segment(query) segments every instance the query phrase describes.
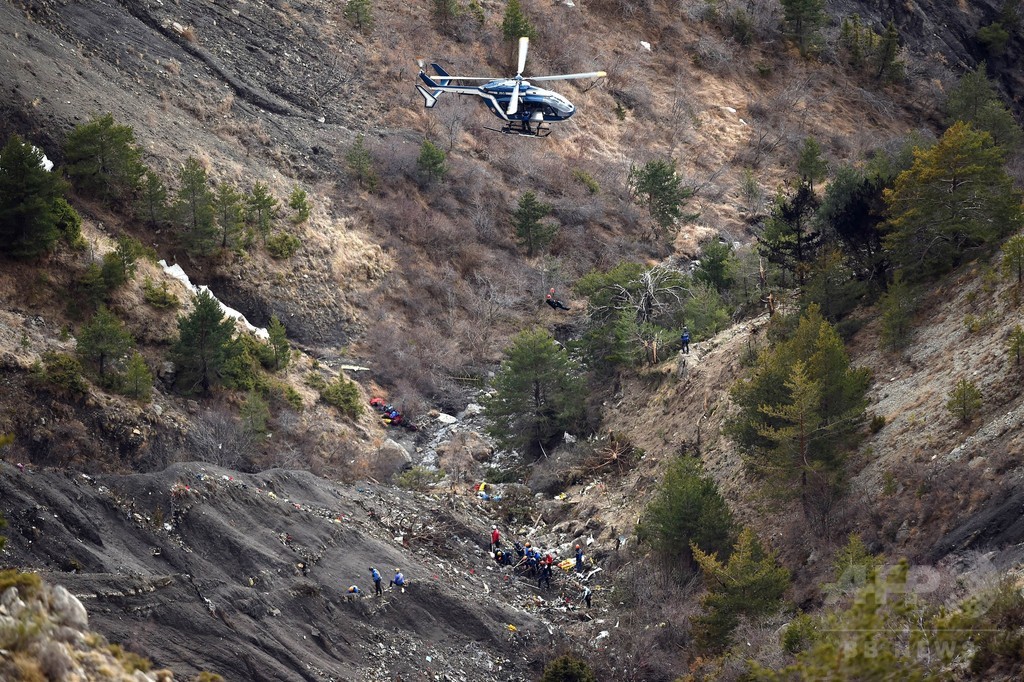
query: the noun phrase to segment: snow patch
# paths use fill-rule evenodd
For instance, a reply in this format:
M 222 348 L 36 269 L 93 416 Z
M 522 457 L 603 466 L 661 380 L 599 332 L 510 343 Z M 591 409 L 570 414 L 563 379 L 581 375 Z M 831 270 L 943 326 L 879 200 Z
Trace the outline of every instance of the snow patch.
M 193 285 L 188 276 L 178 264 L 168 265 L 163 259 L 157 262 L 168 275 L 182 282 L 188 288 L 196 294 L 206 291 L 220 306 L 225 315 L 234 319 L 246 329 L 263 340 L 269 340 L 269 332 L 264 328 L 258 328 L 247 321 L 243 314 L 236 310 L 227 306 L 222 302 L 204 285 Z
M 41 149 L 33 145 L 32 148 L 40 153 L 41 157 L 40 166 L 45 170 L 49 172 L 53 170 L 54 164 L 45 154 Z

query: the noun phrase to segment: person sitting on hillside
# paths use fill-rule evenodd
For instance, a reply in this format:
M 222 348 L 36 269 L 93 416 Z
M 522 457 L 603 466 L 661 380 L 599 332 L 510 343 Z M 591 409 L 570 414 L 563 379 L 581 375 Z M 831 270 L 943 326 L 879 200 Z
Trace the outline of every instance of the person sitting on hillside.
M 356 585 L 351 585 L 347 590 L 347 596 L 358 597 L 361 592 L 360 588 Z
M 396 573 L 394 577 L 390 582 L 389 587 L 397 587 L 404 593 L 405 589 L 406 581 L 400 569 L 396 568 Z

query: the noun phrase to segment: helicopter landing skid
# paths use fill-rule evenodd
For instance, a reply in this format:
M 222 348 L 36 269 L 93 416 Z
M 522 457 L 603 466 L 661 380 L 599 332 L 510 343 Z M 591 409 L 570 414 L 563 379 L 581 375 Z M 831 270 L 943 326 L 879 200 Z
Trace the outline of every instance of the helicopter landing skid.
M 551 131 L 550 127 L 538 122 L 534 127 L 529 122 L 521 121 L 512 121 L 504 125 L 500 130 L 491 128 L 491 130 L 497 130 L 501 133 L 528 137 L 539 138 L 547 137 Z

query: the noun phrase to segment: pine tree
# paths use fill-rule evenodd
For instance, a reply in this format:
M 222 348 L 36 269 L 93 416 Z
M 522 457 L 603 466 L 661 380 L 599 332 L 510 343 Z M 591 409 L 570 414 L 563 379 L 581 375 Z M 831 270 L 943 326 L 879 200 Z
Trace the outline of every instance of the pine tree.
M 583 412 L 583 386 L 578 366 L 545 330 L 539 329 L 521 333 L 506 352 L 506 358 L 493 382 L 494 393 L 484 401 L 485 413 L 490 421 L 488 432 L 503 448 L 538 456 L 566 431 L 576 428 Z
M 240 415 L 245 429 L 248 433 L 258 435 L 263 435 L 267 433 L 267 423 L 271 417 L 269 407 L 267 402 L 259 392 L 255 391 L 248 391 L 246 398 L 240 408 Z
M 824 0 L 780 0 L 783 7 L 785 20 L 790 28 L 790 35 L 796 40 L 801 56 L 806 57 L 813 52 L 819 39 L 818 29 L 825 23 Z
M 732 245 L 728 242 L 717 239 L 713 239 L 701 245 L 699 264 L 693 273 L 694 280 L 706 283 L 714 287 L 719 293 L 723 293 L 732 286 L 734 279 L 734 272 L 737 265 Z
M 517 208 L 512 212 L 513 226 L 520 246 L 525 246 L 527 250 L 527 257 L 531 258 L 541 250 L 547 247 L 557 233 L 558 228 L 557 224 L 541 222 L 543 218 L 550 214 L 552 209 L 551 205 L 538 201 L 536 194 L 528 189 L 521 197 Z
M 1002 268 L 1004 275 L 1011 277 L 1015 277 L 1018 288 L 1024 283 L 1024 235 L 1019 234 L 1012 237 L 1005 242 L 1002 248 Z
M 104 255 L 102 270 L 104 282 L 108 291 L 115 289 L 133 278 L 137 270 L 137 259 L 144 254 L 144 246 L 137 240 L 125 234 L 117 238 L 117 245 L 114 251 Z
M 188 249 L 201 254 L 208 254 L 216 242 L 216 233 L 214 197 L 208 186 L 207 172 L 194 157 L 188 157 L 179 173 L 180 186 L 175 200 L 175 211 L 177 222 L 184 232 L 185 241 Z
M 898 59 L 900 47 L 899 42 L 900 36 L 895 24 L 890 20 L 874 53 L 874 60 L 876 64 L 874 76 L 876 80 L 898 81 L 903 75 L 903 64 Z
M 897 272 L 892 283 L 879 302 L 881 313 L 881 340 L 883 347 L 893 351 L 906 347 L 909 342 L 913 330 L 912 321 L 916 306 L 915 298 L 910 287 L 904 280 L 901 273 Z
M 154 377 L 141 353 L 135 351 L 129 360 L 122 379 L 123 390 L 125 394 L 147 403 L 151 396 Z
M 713 652 L 721 651 L 729 645 L 732 633 L 742 615 L 753 617 L 769 614 L 781 607 L 782 596 L 789 587 L 790 572 L 777 563 L 775 553 L 765 550 L 751 529 L 743 528 L 727 562 L 723 564 L 714 553 L 707 553 L 691 542 L 691 550 L 704 575 L 708 590 L 702 604 L 704 613 L 693 620 L 699 646 Z
M 42 152 L 18 136 L 13 134 L 0 153 L 0 253 L 23 259 L 34 258 L 49 251 L 60 237 L 59 218 L 56 201 L 62 198 L 65 187 L 59 176 L 44 169 Z
M 129 199 L 138 188 L 145 170 L 132 128 L 128 126 L 116 124 L 110 113 L 76 127 L 68 137 L 65 147 L 67 173 L 77 187 L 82 191 L 102 199 L 120 201 Z
M 736 535 L 732 514 L 713 479 L 701 470 L 698 460 L 687 457 L 679 457 L 672 461 L 656 494 L 646 508 L 637 528 L 638 538 L 650 544 L 671 566 L 681 562 L 692 569 L 696 568 L 690 547 L 691 543 L 708 553 L 726 557 L 731 549 Z
M 973 382 L 965 378 L 960 378 L 952 391 L 947 406 L 948 410 L 964 424 L 969 423 L 982 405 L 982 396 L 980 391 Z
M 134 347 L 134 339 L 121 322 L 106 306 L 101 305 L 92 319 L 81 330 L 77 339 L 76 351 L 80 358 L 91 365 L 95 369 L 102 385 L 107 383 L 107 372 L 110 362 L 124 356 Z
M 987 77 L 984 64 L 980 64 L 976 69 L 965 74 L 950 91 L 945 106 L 947 124 L 951 125 L 959 121 L 969 123 L 977 130 L 988 132 L 992 137 L 994 143 L 1011 153 L 1019 149 L 1024 140 L 1024 132 L 999 94 L 995 86 Z
M 1007 343 L 1008 351 L 1018 368 L 1022 367 L 1022 359 L 1024 359 L 1024 328 L 1017 324 L 1011 332 Z
M 222 182 L 217 186 L 214 196 L 214 207 L 216 221 L 220 235 L 220 249 L 234 248 L 238 243 L 243 229 L 243 195 L 237 191 L 233 184 L 226 182 Z
M 371 0 L 347 0 L 343 14 L 347 21 L 360 32 L 365 34 L 370 32 L 374 23 Z
M 236 350 L 231 343 L 235 327 L 234 320 L 225 317 L 218 301 L 204 289 L 197 295 L 193 312 L 178 317 L 179 338 L 172 349 L 171 356 L 179 371 L 176 381 L 185 393 L 191 393 L 197 390 L 206 393 L 221 382 L 221 372 Z
M 427 183 L 430 183 L 442 180 L 449 171 L 445 152 L 428 140 L 424 140 L 421 146 L 420 153 L 417 159 L 417 168 Z
M 263 245 L 266 246 L 267 238 L 270 233 L 273 221 L 277 215 L 279 202 L 270 192 L 266 185 L 258 181 L 254 183 L 251 193 L 248 196 L 246 202 L 247 206 L 247 218 L 261 237 Z
M 351 173 L 358 183 L 360 187 L 372 192 L 376 191 L 379 185 L 379 178 L 373 166 L 373 159 L 365 144 L 364 135 L 359 134 L 352 146 L 345 155 L 346 163 Z
M 544 669 L 540 682 L 597 682 L 597 678 L 585 661 L 569 654 L 565 654 L 551 661 Z
M 900 269 L 912 280 L 928 278 L 954 267 L 968 248 L 989 245 L 1019 226 L 1024 219 L 1021 207 L 1021 193 L 1014 189 L 1012 180 L 1003 167 L 1004 154 L 987 132 L 975 131 L 970 125 L 957 122 L 949 129 L 932 149 L 917 151 L 913 166 L 899 175 L 893 188 L 884 192 L 888 219 L 884 243 L 895 268 Z
M 799 285 L 803 285 L 820 246 L 822 236 L 814 218 L 819 203 L 812 186 L 801 182 L 792 196 L 788 197 L 780 193 L 777 197 L 771 214 L 761 234 L 757 236 L 758 252 L 769 261 L 794 274 Z
M 536 31 L 523 10 L 519 0 L 508 0 L 501 27 L 503 37 L 509 41 L 516 41 L 521 37 L 527 37 L 531 39 L 536 39 Z
M 311 212 L 311 206 L 309 202 L 308 195 L 304 190 L 296 186 L 290 195 L 288 205 L 295 213 L 291 218 L 292 222 L 297 225 L 305 222 L 309 219 Z
M 667 232 L 683 217 L 682 209 L 693 193 L 689 188 L 683 187 L 674 163 L 669 160 L 656 159 L 648 162 L 642 167 L 631 166 L 627 180 L 632 191 L 646 206 L 657 227 Z
M 823 158 L 820 144 L 813 138 L 807 137 L 804 141 L 797 163 L 797 169 L 801 183 L 811 186 L 825 179 L 827 172 L 827 161 Z
M 139 207 L 150 228 L 156 229 L 164 224 L 168 215 L 168 207 L 167 203 L 168 197 L 167 189 L 158 175 L 151 170 L 146 169 L 141 186 L 141 194 L 139 198 Z
M 99 305 L 105 301 L 108 291 L 102 267 L 93 261 L 87 265 L 83 273 L 76 279 L 74 287 L 75 293 L 75 300 L 68 309 L 74 318 L 81 318 L 86 314 L 96 310 Z
M 269 342 L 272 349 L 274 359 L 273 364 L 274 369 L 279 370 L 286 368 L 289 363 L 291 356 L 291 351 L 284 326 L 276 316 L 272 316 L 270 323 L 268 326 Z

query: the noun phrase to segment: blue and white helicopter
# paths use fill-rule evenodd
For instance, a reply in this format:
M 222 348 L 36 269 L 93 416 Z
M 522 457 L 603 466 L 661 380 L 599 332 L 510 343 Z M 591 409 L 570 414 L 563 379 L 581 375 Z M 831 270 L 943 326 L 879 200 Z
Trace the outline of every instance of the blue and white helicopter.
M 417 84 L 417 89 L 424 99 L 426 108 L 434 108 L 440 94 L 445 92 L 481 97 L 492 113 L 505 122 L 499 132 L 537 137 L 544 137 L 550 133 L 550 127 L 545 124 L 567 120 L 576 112 L 575 106 L 560 94 L 534 86 L 530 82 L 606 77 L 605 71 L 533 77 L 529 80 L 524 79 L 522 73 L 525 67 L 529 41 L 528 37 L 521 37 L 519 41 L 517 75 L 511 78 L 467 77 L 450 75 L 436 63 L 430 65 L 437 74 L 436 79 L 427 74 L 421 60 L 419 77 L 427 87 Z M 452 84 L 453 81 L 487 81 L 482 85 Z

